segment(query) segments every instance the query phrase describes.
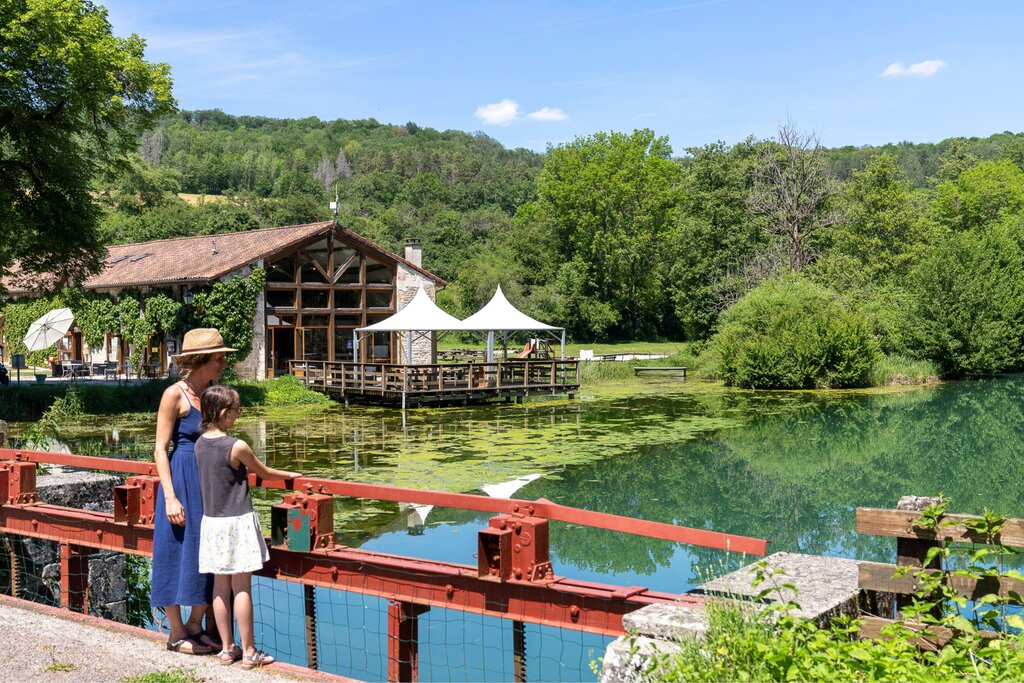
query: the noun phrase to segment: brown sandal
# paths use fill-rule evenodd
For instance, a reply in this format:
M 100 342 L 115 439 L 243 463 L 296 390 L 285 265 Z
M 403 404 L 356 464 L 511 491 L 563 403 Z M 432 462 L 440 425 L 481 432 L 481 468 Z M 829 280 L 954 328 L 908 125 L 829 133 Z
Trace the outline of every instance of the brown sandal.
M 189 636 L 166 644 L 166 649 L 170 651 L 193 655 L 208 655 L 215 652 L 216 648 L 203 645 L 197 641 L 194 637 Z

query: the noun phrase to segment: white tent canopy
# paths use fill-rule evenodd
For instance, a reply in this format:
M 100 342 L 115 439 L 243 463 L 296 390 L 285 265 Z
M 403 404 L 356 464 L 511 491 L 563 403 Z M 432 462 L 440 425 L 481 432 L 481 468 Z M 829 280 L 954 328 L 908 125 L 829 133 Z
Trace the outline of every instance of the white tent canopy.
M 505 297 L 499 284 L 491 300 L 479 311 L 462 321 L 463 329 L 471 331 L 487 331 L 487 353 L 486 358 L 489 363 L 494 361 L 495 332 L 501 332 L 506 344 L 509 333 L 519 331 L 549 331 L 562 330 L 560 357 L 565 358 L 565 333 L 564 328 L 555 327 L 536 320 L 516 309 Z
M 462 321 L 461 329 L 477 331 L 523 331 L 546 330 L 560 330 L 561 328 L 549 325 L 536 320 L 516 309 L 505 297 L 499 285 L 491 300 L 479 311 Z

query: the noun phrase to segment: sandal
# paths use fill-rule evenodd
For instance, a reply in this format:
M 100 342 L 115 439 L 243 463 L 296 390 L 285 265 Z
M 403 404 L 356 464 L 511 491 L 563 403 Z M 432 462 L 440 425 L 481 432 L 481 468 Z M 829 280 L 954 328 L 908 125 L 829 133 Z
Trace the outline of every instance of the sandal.
M 240 666 L 247 670 L 271 664 L 276 660 L 272 656 L 261 650 L 258 650 L 251 655 L 245 655 L 242 657 Z
M 216 655 L 222 665 L 230 665 L 241 660 L 243 658 L 243 654 L 239 646 L 233 645 L 231 649 L 222 650 Z
M 194 637 L 189 636 L 166 644 L 166 649 L 170 651 L 193 655 L 208 655 L 215 652 L 216 648 L 203 645 L 197 641 Z
M 222 649 L 222 643 L 218 633 L 213 633 L 200 627 L 194 634 L 189 628 L 190 624 L 186 624 L 186 631 L 192 639 L 204 647 L 210 647 L 216 650 Z

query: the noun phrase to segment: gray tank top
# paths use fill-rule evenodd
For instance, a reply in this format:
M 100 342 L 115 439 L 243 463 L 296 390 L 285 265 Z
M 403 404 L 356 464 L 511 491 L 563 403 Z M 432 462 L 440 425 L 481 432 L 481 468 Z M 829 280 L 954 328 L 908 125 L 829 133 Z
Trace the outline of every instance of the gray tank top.
M 212 438 L 201 437 L 196 440 L 195 453 L 203 502 L 203 514 L 208 517 L 234 517 L 250 513 L 253 511 L 247 479 L 247 469 L 243 463 L 234 469 L 230 464 L 230 453 L 237 439 L 230 436 Z

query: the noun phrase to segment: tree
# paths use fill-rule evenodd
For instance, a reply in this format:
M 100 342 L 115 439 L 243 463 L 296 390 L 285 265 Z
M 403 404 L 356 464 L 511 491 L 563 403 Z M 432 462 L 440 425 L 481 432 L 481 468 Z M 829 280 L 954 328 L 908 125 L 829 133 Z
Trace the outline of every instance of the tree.
M 5 237 L 0 243 L 0 275 L 8 273 L 16 261 L 24 274 L 53 273 L 59 280 L 80 279 L 99 268 L 101 248 L 98 236 L 99 209 L 90 191 L 90 180 L 116 166 L 128 151 L 136 147 L 138 133 L 151 127 L 157 117 L 173 110 L 169 66 L 144 61 L 144 41 L 136 35 L 123 39 L 113 36 L 105 9 L 84 0 L 9 0 L 0 5 L 0 223 Z
M 976 165 L 979 161 L 978 157 L 971 152 L 967 140 L 960 138 L 952 138 L 947 141 L 946 151 L 939 158 L 939 165 L 938 178 L 943 181 L 956 181 L 962 173 Z
M 832 292 L 793 273 L 784 277 L 764 282 L 723 313 L 720 328 L 710 342 L 707 353 L 727 385 L 749 388 L 830 388 L 867 386 L 870 368 L 879 359 L 878 342 L 872 335 L 868 321 L 858 312 L 847 309 Z
M 791 121 L 779 128 L 778 141 L 761 144 L 759 151 L 759 160 L 754 170 L 754 186 L 749 203 L 754 213 L 768 217 L 767 230 L 774 235 L 784 237 L 789 247 L 791 269 L 798 271 L 812 259 L 805 241 L 814 231 L 833 225 L 839 221 L 838 212 L 834 210 L 832 199 L 839 191 L 839 183 L 831 173 L 826 154 L 816 134 L 800 132 Z
M 635 338 L 654 333 L 665 301 L 661 267 L 664 236 L 672 222 L 672 212 L 679 194 L 679 168 L 672 160 L 668 141 L 647 129 L 626 133 L 601 133 L 550 149 L 538 181 L 539 203 L 558 236 L 564 262 L 572 262 L 578 293 L 594 304 L 607 304 L 614 313 L 614 321 L 602 316 L 608 326 L 604 333 Z
M 933 360 L 940 365 L 944 376 L 987 375 L 1024 368 L 1024 261 L 1024 228 L 1019 221 L 1005 220 L 985 229 L 953 233 L 916 268 L 911 279 L 911 300 L 904 324 L 909 345 L 921 357 Z
M 859 272 L 860 280 L 879 284 L 906 276 L 919 252 L 919 247 L 923 239 L 923 228 L 915 213 L 911 184 L 907 181 L 896 157 L 890 153 L 883 153 L 870 160 L 863 171 L 855 171 L 843 198 L 846 204 L 845 220 L 831 231 L 832 253 L 848 258 Z
M 756 146 L 751 138 L 731 147 L 719 142 L 687 150 L 690 156 L 684 167 L 678 221 L 670 237 L 669 277 L 675 314 L 681 323 L 687 340 L 707 337 L 717 320 L 718 310 L 715 292 L 728 271 L 760 251 L 767 240 L 759 218 L 752 217 L 748 208 L 751 187 L 752 165 L 756 158 Z
M 1003 214 L 1012 215 L 1024 211 L 1024 171 L 1009 160 L 981 162 L 962 172 L 955 181 L 946 181 L 937 188 L 933 208 L 937 221 L 946 227 L 955 230 L 969 230 L 981 227 L 997 219 Z

